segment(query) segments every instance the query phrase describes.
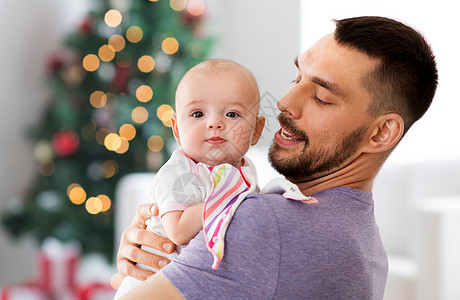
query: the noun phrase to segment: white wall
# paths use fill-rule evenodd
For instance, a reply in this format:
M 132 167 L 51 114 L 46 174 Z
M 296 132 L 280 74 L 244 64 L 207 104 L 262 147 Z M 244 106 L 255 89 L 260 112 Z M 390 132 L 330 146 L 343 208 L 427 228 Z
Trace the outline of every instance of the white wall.
M 57 52 L 63 34 L 76 24 L 90 0 L 61 1 L 57 0 L 27 1 L 21 0 L 16 1 L 0 0 L 0 35 L 2 39 L 0 50 L 0 164 L 0 213 L 13 203 L 15 198 L 26 190 L 31 178 L 35 171 L 35 165 L 33 155 L 33 146 L 28 141 L 25 136 L 30 127 L 38 121 L 48 93 L 44 80 L 47 59 L 53 52 Z M 29 239 L 22 240 L 19 244 L 13 243 L 0 227 L 0 284 L 19 282 L 34 275 L 35 270 L 34 255 L 35 243 Z

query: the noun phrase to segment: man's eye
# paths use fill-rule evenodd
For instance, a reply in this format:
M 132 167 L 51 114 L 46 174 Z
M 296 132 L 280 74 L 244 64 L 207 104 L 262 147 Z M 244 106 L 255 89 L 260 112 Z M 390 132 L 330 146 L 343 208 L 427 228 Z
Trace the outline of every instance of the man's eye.
M 239 114 L 235 112 L 228 112 L 226 115 L 226 116 L 231 118 L 235 118 L 239 116 Z
M 291 81 L 292 83 L 297 84 L 301 81 L 299 80 L 295 79 Z
M 329 105 L 332 103 L 326 102 L 324 101 L 319 98 L 315 95 L 314 98 L 317 103 L 321 105 Z
M 194 111 L 196 112 L 193 112 L 192 111 L 191 116 L 195 118 L 200 118 L 204 116 L 203 112 L 199 111 Z

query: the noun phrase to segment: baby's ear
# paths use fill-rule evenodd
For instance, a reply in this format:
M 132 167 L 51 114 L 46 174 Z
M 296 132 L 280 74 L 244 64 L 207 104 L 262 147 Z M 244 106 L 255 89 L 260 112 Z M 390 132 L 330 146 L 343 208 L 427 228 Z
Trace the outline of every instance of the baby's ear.
M 256 120 L 256 122 L 253 134 L 251 141 L 251 146 L 252 146 L 256 145 L 262 134 L 265 123 L 265 117 L 263 116 L 258 116 Z
M 173 114 L 171 117 L 171 124 L 173 132 L 173 134 L 176 140 L 179 145 L 180 147 L 181 145 L 179 133 L 177 122 L 177 118 L 176 114 Z

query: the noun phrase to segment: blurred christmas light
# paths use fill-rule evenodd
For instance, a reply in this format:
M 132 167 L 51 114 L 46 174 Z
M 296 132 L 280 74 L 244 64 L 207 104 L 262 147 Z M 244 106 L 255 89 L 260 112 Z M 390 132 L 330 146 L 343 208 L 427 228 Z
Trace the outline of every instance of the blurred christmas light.
M 158 0 L 148 0 L 151 2 L 156 2 L 160 0 Z
M 44 159 L 46 160 L 41 161 L 38 168 L 41 175 L 42 174 L 44 176 L 50 176 L 54 174 L 55 170 L 55 165 L 53 161 L 48 159 Z
M 63 76 L 65 81 L 70 85 L 76 85 L 80 84 L 83 79 L 85 75 L 85 73 L 80 64 L 73 64 L 69 66 L 66 66 L 64 69 Z
M 108 129 L 102 128 L 96 132 L 96 140 L 100 145 L 104 145 L 104 143 L 106 136 L 111 132 Z
M 145 122 L 146 121 L 148 117 L 148 113 L 147 109 L 141 106 L 137 106 L 139 107 L 134 108 L 132 112 L 131 116 L 134 122 L 141 124 Z
M 154 58 L 148 55 L 145 55 L 138 59 L 138 66 L 139 70 L 145 73 L 151 72 L 154 68 L 155 67 L 155 63 Z
M 112 60 L 115 56 L 115 49 L 110 45 L 104 45 L 100 47 L 98 51 L 98 55 L 101 61 L 108 62 Z
M 150 151 L 154 152 L 158 152 L 162 150 L 164 146 L 164 141 L 162 137 L 160 136 L 154 135 L 150 137 L 147 142 L 147 145 Z
M 172 127 L 172 124 L 170 119 L 167 120 L 163 121 L 162 122 L 165 127 Z
M 77 185 L 73 184 L 73 187 L 68 192 L 68 196 L 71 202 L 77 205 L 79 205 L 83 203 L 86 199 L 86 193 L 84 189 L 79 185 Z
M 133 139 L 136 135 L 136 130 L 134 126 L 130 124 L 125 124 L 121 126 L 119 130 L 119 135 L 129 141 Z
M 173 10 L 177 11 L 181 11 L 185 9 L 187 5 L 187 1 L 185 0 L 171 0 L 170 2 L 170 6 Z
M 105 23 L 110 27 L 116 27 L 121 24 L 122 20 L 122 15 L 119 11 L 115 9 L 110 9 L 112 10 L 107 11 L 104 18 Z
M 126 153 L 129 149 L 129 143 L 127 139 L 122 137 L 121 138 L 121 143 L 120 147 L 119 147 L 114 151 L 118 154 L 122 154 Z
M 138 26 L 132 26 L 128 28 L 126 33 L 126 37 L 131 43 L 135 43 L 139 42 L 142 38 L 143 37 L 143 33 L 142 29 Z
M 201 0 L 191 0 L 188 5 L 187 7 L 187 11 L 192 15 L 195 16 L 199 16 L 203 14 L 205 10 L 205 5 L 203 1 Z
M 85 70 L 89 72 L 93 72 L 93 71 L 97 70 L 100 64 L 99 58 L 95 55 L 93 54 L 89 54 L 84 57 L 82 64 Z
M 85 207 L 89 214 L 97 214 L 101 212 L 103 206 L 102 202 L 99 198 L 95 197 L 90 197 L 86 202 Z
M 102 176 L 107 179 L 113 177 L 118 171 L 119 166 L 118 165 L 114 160 L 106 160 L 102 165 Z
M 171 106 L 166 104 L 163 104 L 159 106 L 157 110 L 157 117 L 162 121 L 164 121 L 165 115 L 166 112 L 170 112 L 170 115 L 167 119 L 169 120 L 171 115 L 175 113 L 174 112 Z
M 42 141 L 37 142 L 34 148 L 34 155 L 37 161 L 49 160 L 52 158 L 53 152 L 52 148 L 49 142 L 44 140 L 40 140 Z
M 92 106 L 96 108 L 100 108 L 105 106 L 107 102 L 107 97 L 105 93 L 101 91 L 94 91 L 90 96 L 90 102 Z
M 164 39 L 161 46 L 164 53 L 171 55 L 177 52 L 179 47 L 179 43 L 178 42 L 175 38 L 171 37 L 167 37 L 169 38 Z
M 111 202 L 110 198 L 106 195 L 101 194 L 97 196 L 98 200 L 99 198 L 102 204 L 101 212 L 105 212 L 109 210 L 111 206 Z
M 70 193 L 73 188 L 77 187 L 81 187 L 81 185 L 77 183 L 74 183 L 70 184 L 67 188 L 67 195 L 69 196 Z
M 107 149 L 111 151 L 115 151 L 120 147 L 122 142 L 121 138 L 118 134 L 114 133 L 110 133 L 105 137 L 104 142 L 104 144 Z
M 140 85 L 136 90 L 136 98 L 141 102 L 147 102 L 151 100 L 153 96 L 153 90 L 147 85 Z
M 108 41 L 108 45 L 112 46 L 113 48 L 116 52 L 119 52 L 124 49 L 125 45 L 125 40 L 121 35 L 116 34 L 112 36 L 111 36 Z

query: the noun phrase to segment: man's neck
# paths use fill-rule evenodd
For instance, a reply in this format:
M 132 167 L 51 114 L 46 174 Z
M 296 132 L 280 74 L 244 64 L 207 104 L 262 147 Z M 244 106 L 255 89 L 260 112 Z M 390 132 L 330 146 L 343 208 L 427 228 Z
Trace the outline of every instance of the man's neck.
M 371 192 L 374 179 L 382 165 L 376 163 L 375 158 L 368 154 L 362 154 L 350 163 L 332 172 L 316 178 L 303 181 L 293 180 L 291 181 L 297 185 L 304 195 L 310 195 L 325 190 L 336 187 L 349 187 L 362 190 L 367 192 Z

